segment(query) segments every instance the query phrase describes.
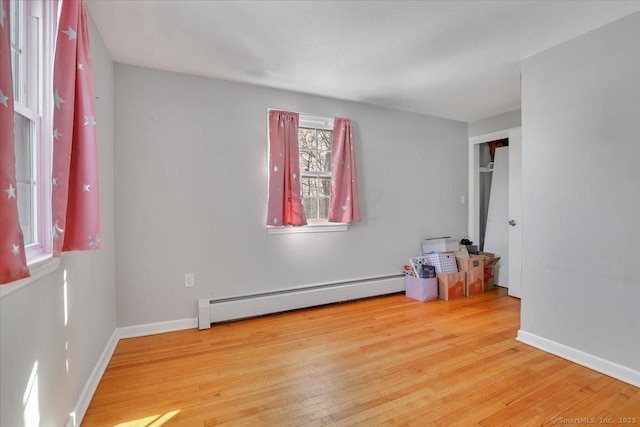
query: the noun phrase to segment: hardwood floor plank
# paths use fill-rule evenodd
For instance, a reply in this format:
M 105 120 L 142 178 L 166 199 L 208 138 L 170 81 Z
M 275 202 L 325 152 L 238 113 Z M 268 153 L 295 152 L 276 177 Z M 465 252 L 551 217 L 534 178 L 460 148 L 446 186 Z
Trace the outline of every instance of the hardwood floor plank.
M 416 302 L 400 294 L 296 311 L 216 325 L 207 331 L 189 330 L 120 341 L 83 420 L 83 426 L 123 426 L 137 421 L 139 425 L 190 426 L 399 426 L 544 425 L 554 417 L 640 417 L 640 389 L 515 341 L 519 323 L 519 302 L 498 289 L 476 297 L 451 301 Z

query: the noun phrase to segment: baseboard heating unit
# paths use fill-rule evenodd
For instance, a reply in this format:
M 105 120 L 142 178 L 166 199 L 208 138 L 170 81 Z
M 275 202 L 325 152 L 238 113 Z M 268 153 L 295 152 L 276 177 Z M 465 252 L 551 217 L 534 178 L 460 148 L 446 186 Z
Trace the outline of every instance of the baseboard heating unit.
M 198 300 L 198 322 L 200 330 L 210 328 L 212 323 L 221 322 L 310 307 L 399 292 L 404 292 L 404 276 L 399 274 L 392 275 L 358 279 L 264 293 L 218 299 L 203 298 Z

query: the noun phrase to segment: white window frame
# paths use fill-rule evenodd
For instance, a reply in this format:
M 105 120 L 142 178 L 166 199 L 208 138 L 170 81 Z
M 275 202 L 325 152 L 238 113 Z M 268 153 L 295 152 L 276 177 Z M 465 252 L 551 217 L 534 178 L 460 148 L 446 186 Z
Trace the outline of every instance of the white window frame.
M 334 118 L 330 118 L 300 114 L 298 128 L 307 128 L 333 131 Z M 300 178 L 309 177 L 317 178 L 319 177 L 331 179 L 331 171 L 327 172 L 307 172 L 300 169 Z M 307 218 L 308 225 L 331 225 L 328 221 L 328 219 L 313 219 Z
M 13 49 L 22 48 L 18 78 L 14 78 L 14 85 L 20 84 L 18 97 L 14 101 L 15 114 L 20 115 L 33 123 L 32 139 L 32 178 L 35 178 L 35 194 L 32 200 L 32 212 L 34 223 L 36 242 L 25 246 L 25 252 L 31 277 L 20 280 L 0 287 L 0 297 L 16 290 L 29 283 L 54 271 L 59 267 L 60 259 L 52 257 L 51 210 L 51 190 L 53 135 L 53 70 L 55 47 L 55 37 L 58 18 L 58 14 L 53 2 L 46 0 L 33 0 L 29 1 L 10 1 L 8 14 L 5 19 L 13 20 L 14 8 L 18 6 L 24 8 L 20 17 L 21 23 L 19 38 L 19 45 L 12 45 L 12 61 Z M 35 84 L 38 90 L 32 90 Z
M 333 223 L 326 220 L 311 220 L 307 219 L 307 225 L 301 226 L 267 226 L 267 234 L 290 234 L 307 233 L 330 232 L 347 231 L 350 223 Z M 298 127 L 325 129 L 333 131 L 334 119 L 312 114 L 299 113 L 299 120 Z M 268 163 L 270 158 L 269 151 L 270 144 L 267 138 L 267 171 L 269 167 Z M 303 175 L 313 176 L 324 175 L 321 173 L 312 173 L 306 174 L 300 171 L 301 179 Z M 269 135 L 268 124 L 269 123 L 268 116 L 272 108 L 267 109 L 267 135 Z M 332 175 L 329 171 L 328 176 Z

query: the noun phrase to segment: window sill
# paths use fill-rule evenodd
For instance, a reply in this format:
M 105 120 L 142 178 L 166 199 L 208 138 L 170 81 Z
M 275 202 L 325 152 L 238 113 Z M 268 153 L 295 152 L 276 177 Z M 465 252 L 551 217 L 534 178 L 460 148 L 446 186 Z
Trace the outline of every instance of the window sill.
M 54 258 L 50 255 L 32 262 L 29 266 L 31 276 L 5 285 L 0 286 L 0 298 L 21 288 L 28 284 L 45 276 L 57 270 L 60 264 L 60 258 Z
M 290 234 L 309 233 L 340 232 L 348 230 L 349 224 L 347 223 L 326 223 L 322 224 L 309 224 L 305 226 L 301 226 L 295 227 L 291 226 L 279 227 L 267 226 L 267 234 Z

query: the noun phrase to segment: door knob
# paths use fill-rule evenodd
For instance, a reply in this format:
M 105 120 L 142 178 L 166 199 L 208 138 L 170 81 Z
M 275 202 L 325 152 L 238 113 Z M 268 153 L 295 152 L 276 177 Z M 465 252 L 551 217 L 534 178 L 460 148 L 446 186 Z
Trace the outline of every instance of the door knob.
M 509 220 L 508 223 L 510 226 L 514 226 L 516 225 L 516 221 L 514 220 Z

